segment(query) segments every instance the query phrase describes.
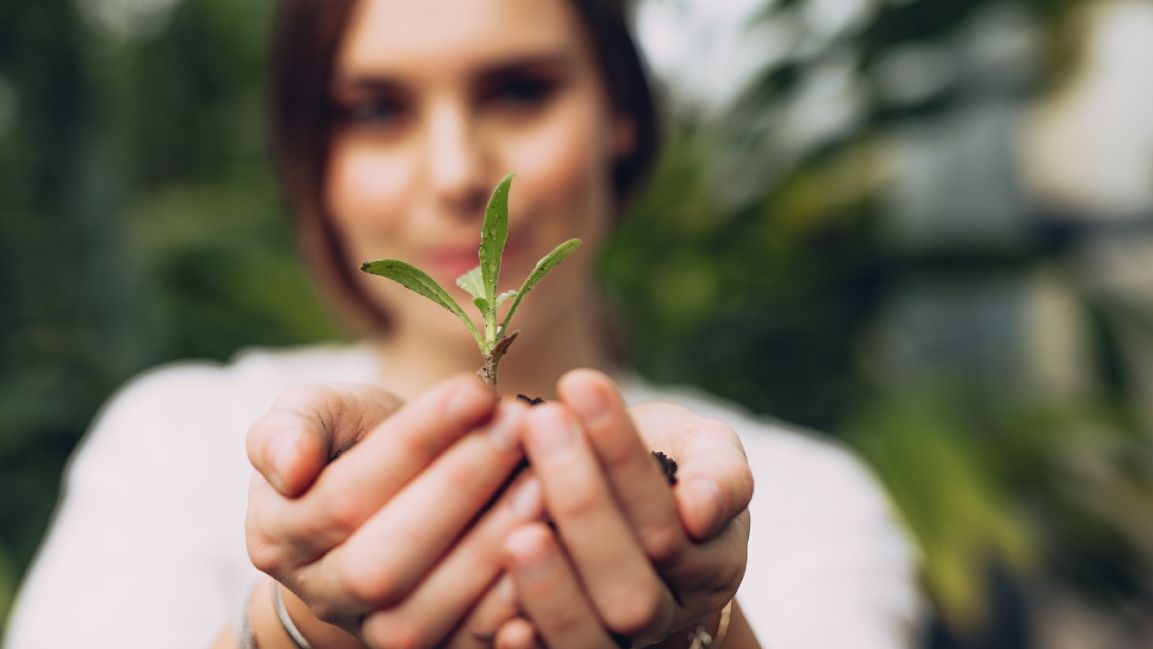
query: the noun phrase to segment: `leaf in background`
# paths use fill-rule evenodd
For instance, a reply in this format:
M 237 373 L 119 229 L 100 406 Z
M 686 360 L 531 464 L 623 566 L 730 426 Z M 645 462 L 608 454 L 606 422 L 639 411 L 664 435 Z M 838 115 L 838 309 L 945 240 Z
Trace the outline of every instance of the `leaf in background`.
M 492 302 L 495 298 L 501 265 L 501 261 L 508 234 L 508 196 L 513 174 L 507 174 L 494 190 L 486 207 L 478 254 L 486 299 Z
M 442 306 L 463 321 L 476 339 L 480 342 L 480 335 L 474 324 L 450 295 L 432 278 L 423 271 L 409 264 L 398 260 L 385 259 L 364 263 L 361 267 L 362 271 L 388 278 Z
M 470 294 L 474 299 L 487 297 L 481 274 L 481 267 L 479 265 L 457 278 L 456 282 L 458 286 Z
M 526 294 L 540 282 L 543 277 L 577 249 L 581 244 L 580 239 L 570 239 L 560 244 L 538 262 L 523 284 L 520 290 L 516 292 L 515 298 L 504 318 L 501 328 L 502 331 L 506 330 L 515 311 Z

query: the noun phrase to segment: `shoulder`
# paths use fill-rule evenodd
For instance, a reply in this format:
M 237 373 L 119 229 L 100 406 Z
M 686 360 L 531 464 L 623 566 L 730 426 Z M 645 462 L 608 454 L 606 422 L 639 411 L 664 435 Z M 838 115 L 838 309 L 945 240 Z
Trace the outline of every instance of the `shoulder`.
M 368 345 L 352 345 L 316 345 L 276 349 L 268 348 L 252 348 L 241 351 L 227 363 L 204 361 L 182 361 L 165 364 L 139 374 L 113 395 L 100 418 L 115 417 L 127 412 L 143 414 L 152 411 L 187 414 L 206 413 L 201 407 L 207 400 L 213 404 L 213 411 L 227 413 L 230 405 L 237 403 L 264 402 L 265 406 L 280 393 L 296 384 L 345 380 L 371 380 L 375 364 Z
M 376 367 L 368 345 L 315 345 L 297 348 L 244 350 L 227 363 L 203 361 L 182 361 L 165 364 L 139 374 L 113 394 L 98 415 L 74 459 L 74 472 L 87 464 L 106 466 L 120 461 L 165 459 L 169 466 L 174 457 L 216 459 L 223 455 L 229 461 L 243 460 L 243 455 L 234 452 L 242 441 L 248 425 L 263 413 L 281 392 L 297 384 L 341 380 L 370 381 Z

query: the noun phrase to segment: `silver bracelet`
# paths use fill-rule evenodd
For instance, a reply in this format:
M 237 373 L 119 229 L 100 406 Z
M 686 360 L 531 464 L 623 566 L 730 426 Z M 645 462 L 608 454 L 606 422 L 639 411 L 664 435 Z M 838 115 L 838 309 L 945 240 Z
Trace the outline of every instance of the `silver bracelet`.
M 723 607 L 718 623 L 718 627 L 715 634 L 710 634 L 704 623 L 698 625 L 689 637 L 690 644 L 688 649 L 719 649 L 727 635 L 730 623 L 733 601 L 732 599 Z
M 279 583 L 273 581 L 272 586 L 272 598 L 275 611 L 283 629 L 293 642 L 297 649 L 313 649 L 309 643 L 292 620 L 285 606 L 281 592 L 281 587 Z

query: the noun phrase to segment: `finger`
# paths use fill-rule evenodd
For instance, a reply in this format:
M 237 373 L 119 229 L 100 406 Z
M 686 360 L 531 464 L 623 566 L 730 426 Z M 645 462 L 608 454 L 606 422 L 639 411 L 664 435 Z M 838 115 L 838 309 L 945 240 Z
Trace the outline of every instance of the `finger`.
M 500 629 L 509 621 L 515 619 L 519 612 L 519 605 L 516 599 L 515 587 L 510 576 L 503 573 L 494 585 L 489 588 L 475 606 L 453 631 L 449 638 L 441 645 L 447 649 L 488 649 L 494 646 Z
M 683 408 L 669 404 L 652 403 L 631 408 L 630 413 L 643 437 L 653 436 L 657 430 L 678 462 L 678 481 L 674 488 L 674 496 L 679 517 L 684 528 L 691 538 L 698 541 L 707 539 L 724 529 L 729 522 L 747 508 L 753 493 L 753 479 L 744 450 L 739 438 L 730 426 L 720 420 L 701 417 Z
M 360 442 L 325 467 L 309 491 L 299 499 L 274 503 L 249 515 L 256 520 L 254 528 L 271 542 L 292 547 L 294 565 L 309 563 L 346 539 L 451 444 L 482 424 L 492 415 L 496 402 L 495 394 L 474 377 L 458 377 L 439 384 L 398 410 L 365 435 Z M 516 445 L 507 435 L 514 434 L 492 422 L 492 438 L 506 453 Z
M 527 414 L 523 431 L 527 454 L 542 484 L 547 508 L 558 528 L 569 556 L 599 615 L 613 631 L 633 636 L 643 635 L 663 627 L 672 620 L 672 598 L 639 545 L 602 474 L 597 460 L 576 420 L 560 404 L 548 403 L 534 408 Z
M 518 526 L 544 517 L 544 505 L 539 481 L 527 472 L 523 472 L 441 562 L 420 582 L 412 593 L 396 606 L 370 615 L 365 625 L 366 636 L 394 637 L 398 629 L 408 636 L 441 640 L 456 628 L 451 644 L 474 647 L 481 639 L 489 647 L 500 623 L 514 616 L 517 611 L 512 583 L 507 577 L 502 578 L 502 544 L 507 535 Z M 493 589 L 492 584 L 499 581 L 504 584 Z
M 538 523 L 524 526 L 512 533 L 505 542 L 507 568 L 512 576 L 522 606 L 543 643 L 551 649 L 593 649 L 597 648 L 616 649 L 615 644 L 606 632 L 547 526 Z
M 526 413 L 526 406 L 507 400 L 501 405 L 498 417 L 488 429 L 468 435 L 446 450 L 341 544 L 303 572 L 317 577 L 317 586 L 331 593 L 334 599 L 345 598 L 348 605 L 371 609 L 393 606 L 409 595 L 420 580 L 440 559 L 507 479 L 522 457 L 519 446 L 509 444 L 508 440 L 516 438 L 521 419 Z
M 685 409 L 669 404 L 647 404 L 630 410 L 643 435 L 661 438 L 660 445 L 671 450 L 679 461 L 678 482 L 674 489 L 679 518 L 694 540 L 675 559 L 661 566 L 660 573 L 680 603 L 674 628 L 690 624 L 702 615 L 716 610 L 732 597 L 743 576 L 747 558 L 749 515 L 747 507 L 752 491 L 752 480 L 740 441 L 729 426 L 717 420 L 700 417 Z
M 494 644 L 497 649 L 543 649 L 536 634 L 531 622 L 524 618 L 518 617 L 507 622 L 500 627 L 496 634 Z
M 581 417 L 587 437 L 603 468 L 621 509 L 647 556 L 659 565 L 672 560 L 689 545 L 679 517 L 673 494 L 663 473 L 653 460 L 649 450 L 639 435 L 620 395 L 609 378 L 593 370 L 577 370 L 564 375 L 557 386 L 561 401 Z
M 694 544 L 678 558 L 676 563 L 661 570 L 661 574 L 678 595 L 681 606 L 677 607 L 674 621 L 670 628 L 684 628 L 703 616 L 719 609 L 734 596 L 743 578 L 746 566 L 749 526 L 749 513 L 745 511 L 738 515 L 724 530 L 703 543 Z
M 685 440 L 679 460 L 678 482 L 674 490 L 678 511 L 684 527 L 693 538 L 699 541 L 708 539 L 725 529 L 728 523 L 747 509 L 753 493 L 753 479 L 743 447 L 734 431 L 726 423 L 713 419 L 699 419 L 695 425 L 698 434 Z
M 671 577 L 708 596 L 716 595 L 717 603 L 722 604 L 732 597 L 744 574 L 750 527 L 750 516 L 747 510 L 736 516 L 720 533 L 707 541 L 693 545 L 675 569 L 669 573 Z
M 282 511 L 285 505 L 284 496 L 280 493 L 259 474 L 254 473 L 250 483 L 245 523 L 245 540 L 247 552 L 253 565 L 276 580 L 287 583 L 292 571 L 298 567 L 302 561 L 297 551 L 284 539 L 270 531 L 269 520 L 275 517 L 275 512 Z
M 250 427 L 247 439 L 248 457 L 254 468 L 281 493 L 289 497 L 296 497 L 310 486 L 326 462 L 359 440 L 363 435 L 397 410 L 401 404 L 399 398 L 380 388 L 368 384 L 340 383 L 341 384 L 299 386 L 286 391 L 274 403 L 271 408 Z

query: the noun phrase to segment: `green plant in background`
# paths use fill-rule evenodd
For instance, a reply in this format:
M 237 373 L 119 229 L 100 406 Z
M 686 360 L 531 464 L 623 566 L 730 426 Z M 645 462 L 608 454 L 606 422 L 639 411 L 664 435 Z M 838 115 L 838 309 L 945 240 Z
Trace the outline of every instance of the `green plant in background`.
M 508 174 L 496 187 L 486 207 L 478 251 L 479 265 L 456 279 L 457 284 L 472 296 L 473 303 L 481 314 L 483 330 L 479 329 L 448 292 L 424 271 L 400 260 L 384 259 L 363 263 L 360 270 L 390 279 L 438 304 L 459 318 L 469 330 L 477 344 L 483 358 L 478 374 L 489 385 L 496 387 L 499 362 L 519 333 L 509 330 L 511 319 L 524 297 L 552 270 L 580 246 L 581 240 L 571 239 L 560 244 L 538 262 L 518 290 L 498 292 L 501 262 L 508 235 L 508 196 L 513 174 Z M 512 300 L 502 320 L 498 313 L 504 303 Z
M 1041 548 L 1036 531 L 1022 515 L 1024 506 L 1012 507 L 1009 485 L 990 460 L 988 444 L 983 445 L 946 396 L 927 392 L 913 395 L 882 397 L 846 426 L 845 439 L 855 446 L 878 472 L 923 553 L 922 575 L 942 617 L 955 629 L 972 629 L 994 613 L 984 584 L 987 574 L 973 568 L 993 564 L 1020 574 L 1033 574 L 1038 567 Z

